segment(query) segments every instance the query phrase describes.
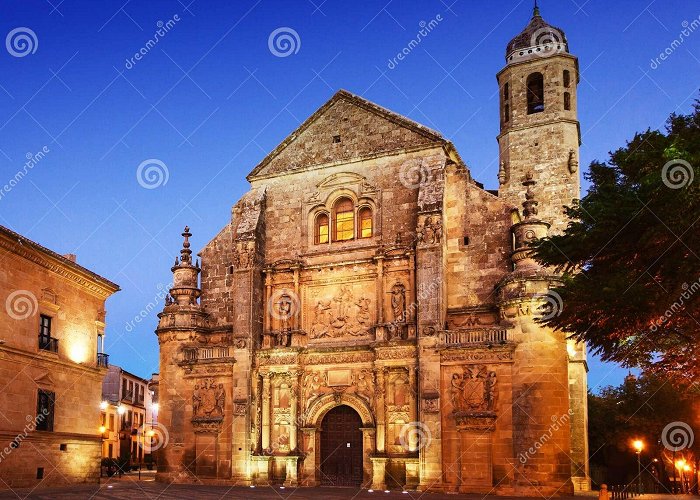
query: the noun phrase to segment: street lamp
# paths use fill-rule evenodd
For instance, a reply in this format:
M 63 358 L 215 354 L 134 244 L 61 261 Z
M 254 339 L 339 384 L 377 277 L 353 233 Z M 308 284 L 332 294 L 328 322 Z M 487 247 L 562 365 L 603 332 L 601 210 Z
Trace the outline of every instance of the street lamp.
M 642 492 L 641 467 L 641 453 L 644 447 L 644 444 L 642 440 L 636 439 L 638 440 L 633 441 L 633 446 L 636 451 L 637 456 L 638 468 L 638 492 L 641 496 Z
M 685 459 L 680 459 L 675 462 L 675 466 L 679 471 L 679 478 L 681 485 L 680 492 L 683 492 L 685 489 L 685 477 L 684 472 L 690 471 L 690 467 L 687 463 Z

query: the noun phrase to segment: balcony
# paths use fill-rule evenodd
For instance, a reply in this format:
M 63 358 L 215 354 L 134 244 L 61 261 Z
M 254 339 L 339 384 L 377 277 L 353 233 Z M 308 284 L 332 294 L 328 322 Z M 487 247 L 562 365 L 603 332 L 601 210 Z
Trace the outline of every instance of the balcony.
M 134 398 L 134 392 L 132 391 L 123 391 L 123 393 L 121 399 L 122 401 L 133 402 Z
M 442 332 L 443 342 L 446 346 L 477 345 L 483 345 L 504 344 L 509 341 L 507 329 L 483 328 L 485 329 L 478 329 L 455 331 L 446 331 Z
M 188 363 L 205 362 L 210 361 L 225 360 L 230 357 L 230 350 L 228 346 L 216 346 L 214 347 L 188 347 L 183 350 L 183 362 Z
M 109 366 L 109 355 L 104 353 L 97 353 L 97 366 L 103 368 L 108 368 Z
M 58 339 L 51 337 L 39 336 L 39 343 L 38 345 L 40 350 L 56 353 L 58 353 Z

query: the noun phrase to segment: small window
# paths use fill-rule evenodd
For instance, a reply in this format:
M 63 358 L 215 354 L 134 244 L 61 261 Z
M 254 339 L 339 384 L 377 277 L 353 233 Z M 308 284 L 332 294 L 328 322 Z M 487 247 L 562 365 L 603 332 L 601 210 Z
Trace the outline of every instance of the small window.
M 54 413 L 55 393 L 53 392 L 39 389 L 37 395 L 37 404 L 36 429 L 43 431 L 53 431 L 54 419 Z
M 43 467 L 39 467 L 38 469 L 37 467 L 36 479 L 43 479 L 44 477 L 44 469 Z
M 63 443 L 62 442 L 59 446 L 60 451 L 65 452 L 67 451 L 67 444 Z
M 329 219 L 327 214 L 323 213 L 316 216 L 314 243 L 317 244 L 325 244 L 329 242 Z
M 566 110 L 570 110 L 571 108 L 570 98 L 570 94 L 569 92 L 565 92 L 564 95 L 564 109 Z
M 563 84 L 565 88 L 569 88 L 570 86 L 570 71 L 568 70 L 564 70 L 563 73 Z
M 115 430 L 114 423 L 115 423 L 114 414 L 110 414 L 109 417 L 109 429 L 110 431 L 114 431 Z
M 509 121 L 510 115 L 510 108 L 509 104 L 505 104 L 504 111 L 504 121 L 507 122 Z
M 340 143 L 341 141 L 341 137 L 340 135 L 336 135 L 334 136 L 333 137 L 333 143 Z
M 359 238 L 369 238 L 373 236 L 373 229 L 372 210 L 368 207 L 362 207 L 359 212 L 359 225 L 360 231 Z
M 353 202 L 347 198 L 342 198 L 336 202 L 334 213 L 335 220 L 334 229 L 334 241 L 343 241 L 352 240 L 354 237 L 354 209 Z
M 45 315 L 40 315 L 39 347 L 39 349 L 45 350 L 49 350 L 54 351 L 52 339 L 51 335 L 52 331 L 52 317 Z
M 509 84 L 507 81 L 504 85 L 503 90 L 503 97 L 504 101 L 508 101 L 509 97 Z
M 543 75 L 540 73 L 534 73 L 528 76 L 526 84 L 527 90 L 527 113 L 530 114 L 538 113 L 544 111 L 544 88 Z

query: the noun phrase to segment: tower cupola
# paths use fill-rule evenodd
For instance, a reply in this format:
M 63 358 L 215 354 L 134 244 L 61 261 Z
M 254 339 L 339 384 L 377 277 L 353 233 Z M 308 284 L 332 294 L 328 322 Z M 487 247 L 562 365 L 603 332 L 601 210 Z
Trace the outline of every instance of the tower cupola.
M 553 26 L 546 22 L 542 17 L 537 2 L 535 4 L 533 15 L 526 27 L 515 37 L 511 40 L 507 46 L 506 53 L 506 63 L 509 64 L 539 57 L 545 57 L 559 53 L 568 53 L 568 43 L 563 30 Z

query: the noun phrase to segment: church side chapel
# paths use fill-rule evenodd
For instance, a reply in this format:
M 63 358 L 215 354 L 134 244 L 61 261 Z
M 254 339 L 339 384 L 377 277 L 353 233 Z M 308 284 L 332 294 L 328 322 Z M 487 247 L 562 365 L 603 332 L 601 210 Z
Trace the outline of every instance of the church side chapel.
M 247 178 L 251 189 L 234 205 L 229 223 L 196 256 L 192 256 L 190 228 L 185 227 L 183 247 L 172 268 L 173 285 L 156 330 L 160 346 L 160 420 L 171 437 L 158 458 L 158 481 L 195 482 L 215 481 L 241 485 L 333 486 L 533 496 L 569 494 L 590 488 L 588 469 L 585 347 L 536 322 L 553 307 L 550 289 L 559 278 L 532 260 L 527 243 L 566 226 L 563 207 L 579 197 L 579 126 L 577 115 L 578 64 L 562 31 L 546 23 L 536 7 L 528 26 L 507 45 L 505 67 L 499 72 L 500 116 L 498 191 L 485 190 L 473 177 L 453 145 L 439 133 L 341 89 L 253 169 Z

